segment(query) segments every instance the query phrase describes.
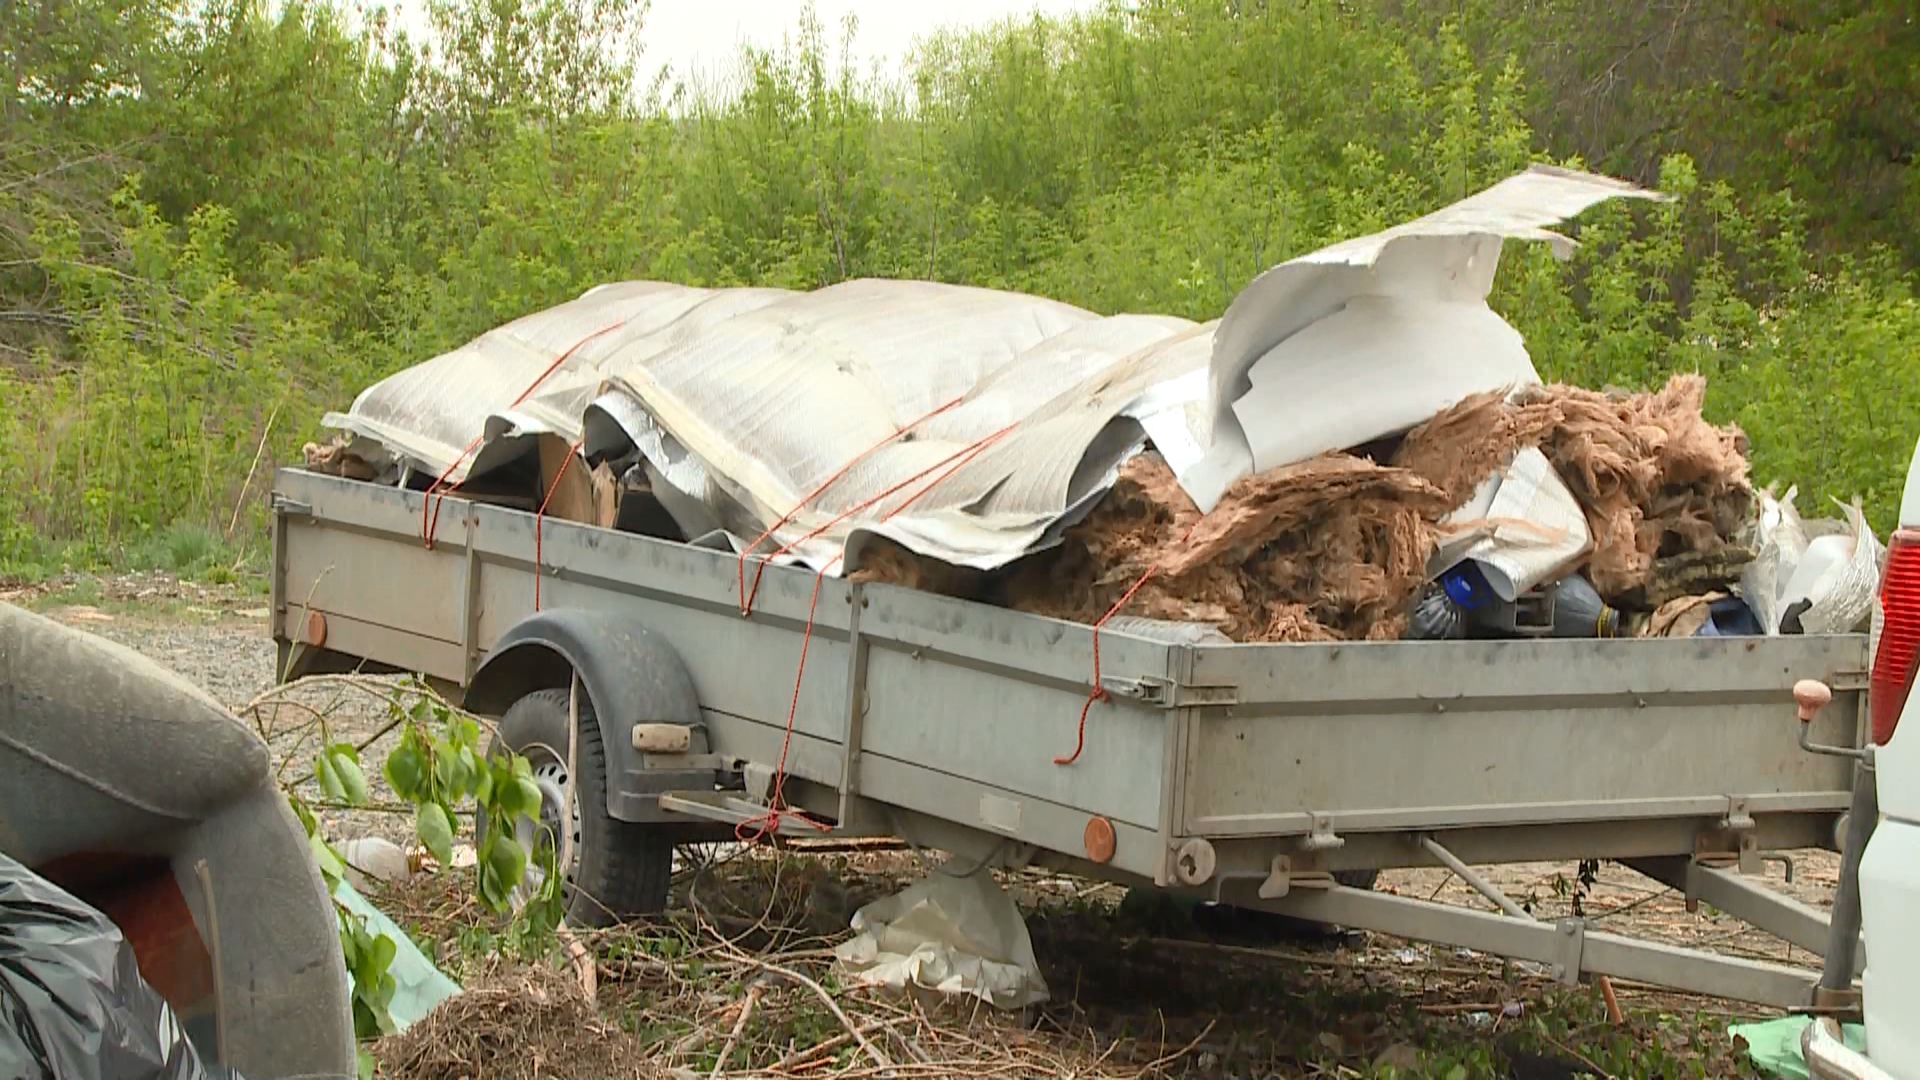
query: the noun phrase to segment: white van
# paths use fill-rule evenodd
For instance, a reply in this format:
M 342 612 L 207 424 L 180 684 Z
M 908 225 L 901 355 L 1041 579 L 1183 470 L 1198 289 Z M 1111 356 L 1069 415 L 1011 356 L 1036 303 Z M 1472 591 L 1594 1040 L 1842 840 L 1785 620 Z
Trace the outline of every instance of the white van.
M 1920 655 L 1920 449 L 1918 445 L 1908 474 L 1898 528 L 1890 540 L 1875 621 L 1869 698 L 1879 820 L 1859 866 L 1862 932 L 1867 954 L 1862 993 L 1867 1046 L 1866 1060 L 1842 1047 L 1831 1020 L 1810 1025 L 1804 1045 L 1811 1074 L 1820 1080 L 1920 1080 L 1920 776 L 1920 693 L 1913 692 Z
M 1891 539 L 1882 583 L 1880 619 L 1876 620 L 1870 695 L 1880 820 L 1862 858 L 1860 877 L 1863 929 L 1868 955 L 1862 988 L 1869 1056 L 1876 1065 L 1898 1078 L 1920 1077 L 1920 916 L 1920 771 L 1920 694 L 1912 693 L 1920 651 L 1920 449 L 1917 445 L 1900 511 L 1900 526 Z

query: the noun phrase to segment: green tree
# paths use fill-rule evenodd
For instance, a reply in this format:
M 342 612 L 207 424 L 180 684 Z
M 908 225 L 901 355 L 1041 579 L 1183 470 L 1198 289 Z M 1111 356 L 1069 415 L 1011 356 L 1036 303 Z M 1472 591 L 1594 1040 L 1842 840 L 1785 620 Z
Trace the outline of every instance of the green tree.
M 1713 412 L 1748 427 L 1760 478 L 1796 482 L 1811 496 L 1863 494 L 1883 526 L 1919 415 L 1914 258 L 1915 25 L 1888 5 L 1834 0 L 1648 0 L 1600 9 L 1563 0 L 1383 0 L 1301 5 L 1258 0 L 1130 0 L 1063 20 L 1028 18 L 932 35 L 898 69 L 864 76 L 845 61 L 856 26 L 825 27 L 807 10 L 780 48 L 744 51 L 722 85 L 635 87 L 634 62 L 646 39 L 642 0 L 434 0 L 429 42 L 408 41 L 383 12 L 316 0 L 19 0 L 0 14 L 0 391 L 0 560 L 106 559 L 179 520 L 252 537 L 263 479 L 366 383 L 601 282 L 631 278 L 812 288 L 857 276 L 909 276 L 1033 291 L 1101 311 L 1161 311 L 1212 319 L 1254 274 L 1288 257 L 1425 212 L 1537 160 L 1582 162 L 1663 185 L 1678 198 L 1656 207 L 1605 207 L 1577 224 L 1584 246 L 1568 264 L 1515 246 L 1495 292 L 1547 374 L 1592 385 L 1657 383 L 1675 369 L 1707 372 Z

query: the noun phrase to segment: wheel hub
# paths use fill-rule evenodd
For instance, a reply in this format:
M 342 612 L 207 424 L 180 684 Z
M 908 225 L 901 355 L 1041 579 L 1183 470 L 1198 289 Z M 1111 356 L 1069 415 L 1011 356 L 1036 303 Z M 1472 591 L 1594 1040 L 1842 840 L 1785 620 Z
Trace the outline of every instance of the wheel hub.
M 565 763 L 544 754 L 531 760 L 531 777 L 541 796 L 537 822 L 524 816 L 516 823 L 515 838 L 529 854 L 529 861 L 521 883 L 513 892 L 516 905 L 524 903 L 544 884 L 544 870 L 530 859 L 541 837 L 550 837 L 557 847 L 556 858 L 561 860 L 564 877 L 570 884 L 575 878 L 575 867 L 582 840 L 579 807 L 573 798 L 569 775 Z

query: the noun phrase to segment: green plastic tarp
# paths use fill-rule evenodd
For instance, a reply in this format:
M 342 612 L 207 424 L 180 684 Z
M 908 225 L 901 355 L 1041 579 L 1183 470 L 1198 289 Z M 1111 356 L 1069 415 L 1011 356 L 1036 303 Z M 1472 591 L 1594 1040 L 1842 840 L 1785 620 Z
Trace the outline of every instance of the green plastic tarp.
M 333 894 L 340 906 L 364 919 L 369 933 L 376 935 L 384 934 L 394 941 L 397 951 L 389 969 L 396 982 L 396 990 L 388 1011 L 398 1030 L 403 1031 L 423 1017 L 438 1004 L 460 992 L 460 986 L 439 970 L 419 949 L 402 929 L 342 878 Z
M 1746 1024 L 1729 1025 L 1729 1034 L 1745 1040 L 1751 1061 L 1763 1074 L 1783 1080 L 1810 1080 L 1801 1047 L 1802 1034 L 1811 1020 L 1804 1016 L 1785 1016 L 1777 1019 Z M 1842 1025 L 1843 1041 L 1847 1047 L 1861 1053 L 1866 1051 L 1865 1030 L 1859 1025 Z

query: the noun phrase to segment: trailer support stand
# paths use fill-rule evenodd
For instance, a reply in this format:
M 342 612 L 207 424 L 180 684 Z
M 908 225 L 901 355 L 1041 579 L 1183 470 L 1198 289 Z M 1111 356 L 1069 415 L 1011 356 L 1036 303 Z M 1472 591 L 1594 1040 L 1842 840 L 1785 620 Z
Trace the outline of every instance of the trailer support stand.
M 1704 902 L 1816 955 L 1832 956 L 1830 937 L 1833 932 L 1826 912 L 1752 882 L 1736 872 L 1710 867 L 1681 856 L 1626 860 L 1627 865 L 1643 875 L 1683 893 L 1688 899 Z M 1861 957 L 1853 958 L 1854 975 L 1859 973 Z
M 1280 900 L 1262 900 L 1246 881 L 1233 881 L 1223 892 L 1221 901 L 1321 923 L 1364 929 L 1410 939 L 1448 944 L 1546 965 L 1563 981 L 1577 981 L 1584 975 L 1600 975 L 1688 992 L 1791 1009 L 1810 1003 L 1818 975 L 1811 971 L 1737 957 L 1711 955 L 1673 945 L 1637 940 L 1586 928 L 1582 923 L 1556 925 L 1426 901 L 1342 887 L 1323 890 L 1295 890 Z
M 1511 917 L 1531 921 L 1533 917 L 1494 885 L 1469 867 L 1456 856 L 1429 836 L 1421 836 L 1421 847 L 1438 860 L 1453 873 Z
M 1857 764 L 1854 770 L 1854 788 L 1846 835 L 1842 844 L 1842 865 L 1831 917 L 1830 943 L 1825 950 L 1825 966 L 1819 985 L 1819 1005 L 1857 1007 L 1860 995 L 1852 989 L 1852 975 L 1865 960 L 1859 941 L 1862 920 L 1859 889 L 1859 871 L 1863 853 L 1874 831 L 1879 815 L 1875 772 L 1870 758 Z

